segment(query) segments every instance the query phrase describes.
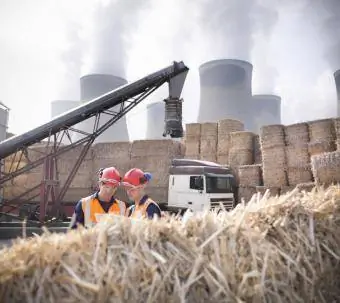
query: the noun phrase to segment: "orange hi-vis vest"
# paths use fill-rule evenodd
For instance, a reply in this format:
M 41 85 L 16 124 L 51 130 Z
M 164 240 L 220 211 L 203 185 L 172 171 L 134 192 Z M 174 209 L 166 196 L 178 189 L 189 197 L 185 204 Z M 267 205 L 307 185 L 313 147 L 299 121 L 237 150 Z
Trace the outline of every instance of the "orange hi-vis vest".
M 153 204 L 157 206 L 158 207 L 157 203 L 155 203 L 152 199 L 148 198 L 143 204 L 134 205 L 130 207 L 130 213 L 131 211 L 130 217 L 134 219 L 139 219 L 148 217 L 147 216 L 147 207 L 151 204 Z
M 100 204 L 99 200 L 94 196 L 93 195 L 82 199 L 82 207 L 84 214 L 84 223 L 85 227 L 91 227 L 95 224 L 97 223 L 96 216 L 96 214 L 106 214 L 106 213 Z M 124 215 L 126 211 L 126 207 L 124 202 L 116 199 L 115 201 L 109 209 L 107 213 L 110 214 L 120 215 Z

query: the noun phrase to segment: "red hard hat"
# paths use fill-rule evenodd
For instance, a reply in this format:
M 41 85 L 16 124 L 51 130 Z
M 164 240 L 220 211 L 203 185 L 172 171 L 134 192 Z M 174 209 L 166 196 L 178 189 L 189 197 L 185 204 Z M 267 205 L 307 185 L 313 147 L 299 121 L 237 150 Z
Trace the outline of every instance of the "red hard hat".
M 134 187 L 139 186 L 145 184 L 148 180 L 143 171 L 137 168 L 133 168 L 126 173 L 123 179 L 123 180 L 122 184 L 125 186 L 130 186 Z
M 119 171 L 114 167 L 110 167 L 104 169 L 99 172 L 99 181 L 102 182 L 111 183 L 109 184 L 118 185 L 121 181 L 121 177 Z

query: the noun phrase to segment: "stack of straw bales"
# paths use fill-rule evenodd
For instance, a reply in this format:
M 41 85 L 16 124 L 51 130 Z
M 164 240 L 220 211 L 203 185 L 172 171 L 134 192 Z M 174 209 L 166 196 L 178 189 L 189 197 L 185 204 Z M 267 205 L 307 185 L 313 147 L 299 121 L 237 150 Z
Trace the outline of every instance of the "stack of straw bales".
M 201 128 L 201 124 L 199 123 L 192 123 L 190 124 L 186 124 L 185 139 L 185 158 L 194 159 L 199 159 L 200 155 L 200 148 Z
M 337 150 L 340 150 L 340 117 L 339 117 L 335 119 L 334 120 L 334 126 L 336 141 L 336 146 Z
M 166 202 L 167 198 L 169 174 L 169 169 L 172 159 L 177 158 L 183 158 L 181 143 L 173 140 L 168 140 L 137 140 L 132 143 L 131 152 L 131 168 L 136 167 L 151 173 L 153 177 L 149 186 L 148 191 L 152 197 L 153 192 L 157 192 L 157 196 L 163 200 L 158 202 Z
M 261 144 L 262 155 L 263 163 L 263 178 L 264 186 L 268 187 L 275 188 L 280 188 L 287 185 L 286 170 L 287 163 L 286 158 L 285 148 L 284 129 L 284 125 L 268 125 L 261 128 L 260 140 Z M 272 193 L 275 189 L 270 190 L 272 191 Z
M 316 183 L 320 185 L 329 185 L 333 183 L 340 183 L 340 151 L 334 151 L 336 152 L 325 153 L 317 155 L 312 156 L 311 160 L 313 173 Z
M 262 184 L 262 174 L 261 165 L 246 165 L 244 166 L 239 166 L 238 169 L 239 184 L 238 195 L 238 199 L 239 203 L 243 199 L 248 202 L 257 191 L 255 187 L 263 185 Z
M 218 131 L 218 127 L 217 123 L 210 122 L 212 123 L 202 123 L 201 126 L 200 147 L 200 159 L 206 161 L 216 162 L 217 160 L 217 149 Z
M 338 187 L 332 187 L 326 190 L 314 190 L 310 193 L 293 192 L 278 198 L 270 198 L 266 195 L 258 202 L 254 199 L 245 205 L 240 204 L 231 212 L 212 212 L 200 214 L 181 222 L 175 219 L 132 221 L 128 218 L 103 222 L 92 229 L 71 231 L 65 235 L 47 234 L 27 240 L 18 240 L 12 247 L 3 249 L 0 254 L 0 302 L 22 302 L 300 302 L 338 302 L 340 295 L 339 280 L 340 230 L 340 191 Z
M 312 181 L 312 175 L 310 163 L 310 158 L 308 150 L 309 136 L 308 123 L 299 123 L 297 124 L 289 125 L 285 127 L 286 154 L 287 162 L 287 177 L 289 186 L 294 186 L 300 183 L 306 183 Z
M 309 148 L 309 152 L 310 156 L 321 154 L 325 152 L 331 152 L 336 150 L 335 141 L 335 135 L 334 124 L 332 119 L 323 119 L 319 120 L 312 121 L 308 123 L 309 127 L 309 135 L 310 139 Z
M 217 162 L 220 164 L 225 165 L 229 163 L 229 151 L 231 147 L 230 142 L 230 133 L 240 131 L 244 131 L 244 125 L 241 121 L 230 119 L 223 119 L 225 120 L 220 120 L 218 123 L 218 132 L 217 153 Z
M 254 133 L 245 131 L 240 131 L 238 132 L 234 132 L 230 133 L 230 139 L 229 160 L 229 164 L 236 178 L 238 183 L 238 167 L 245 165 L 252 165 L 254 162 L 253 156 L 254 138 Z
M 254 163 L 257 164 L 262 164 L 262 154 L 260 141 L 260 137 L 259 135 L 255 135 L 254 140 Z

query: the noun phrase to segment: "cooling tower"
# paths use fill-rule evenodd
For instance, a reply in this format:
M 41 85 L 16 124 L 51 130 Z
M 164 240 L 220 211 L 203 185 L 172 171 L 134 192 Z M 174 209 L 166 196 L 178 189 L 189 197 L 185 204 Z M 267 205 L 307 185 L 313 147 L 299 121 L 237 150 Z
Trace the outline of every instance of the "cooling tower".
M 240 120 L 244 122 L 247 129 L 252 123 L 251 119 L 252 115 L 249 108 L 252 92 L 251 86 L 253 66 L 248 62 L 240 60 L 229 59 L 209 61 L 199 67 L 200 83 L 200 104 L 199 109 L 198 122 L 216 122 L 219 120 L 227 118 Z
M 259 133 L 260 129 L 263 125 L 281 124 L 281 97 L 275 95 L 271 95 L 254 95 L 251 102 L 252 112 L 254 123 L 252 131 Z
M 165 103 L 161 101 L 159 102 L 152 103 L 147 105 L 147 122 L 146 139 L 164 139 L 166 138 L 162 136 L 164 130 L 165 108 Z
M 80 78 L 81 100 L 82 102 L 86 102 L 113 90 L 128 83 L 125 79 L 116 76 L 105 74 L 89 74 Z M 109 128 L 96 139 L 96 143 L 112 142 L 121 141 L 129 141 L 129 137 L 126 120 L 125 116 Z M 94 124 L 94 119 L 90 119 L 80 124 L 80 129 L 90 133 L 92 132 Z M 99 125 L 102 125 L 108 121 L 112 116 L 105 114 L 101 114 Z M 111 111 L 119 111 L 120 105 L 115 107 L 111 108 Z
M 9 112 L 9 108 L 7 107 L 0 101 L 0 142 L 6 139 L 8 124 Z
M 337 70 L 334 74 L 336 88 L 337 94 L 337 116 L 340 117 L 340 70 Z

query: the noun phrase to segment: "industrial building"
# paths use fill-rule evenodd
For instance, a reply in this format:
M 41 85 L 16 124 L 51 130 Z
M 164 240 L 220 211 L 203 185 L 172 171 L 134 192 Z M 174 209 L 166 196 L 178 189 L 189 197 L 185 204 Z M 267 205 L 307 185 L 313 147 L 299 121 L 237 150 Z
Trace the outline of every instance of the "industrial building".
M 123 78 L 107 74 L 91 74 L 83 76 L 80 80 L 81 100 L 83 104 L 93 99 L 109 92 L 123 85 L 127 84 L 127 81 Z M 129 141 L 129 137 L 127 125 L 126 121 L 126 117 L 124 116 L 117 122 L 98 137 L 95 142 L 96 143 L 114 142 L 121 141 Z M 80 130 L 91 134 L 94 126 L 94 119 L 89 119 L 75 126 Z M 102 113 L 100 119 L 99 126 L 103 125 L 108 121 L 111 115 Z M 111 111 L 118 111 L 120 106 L 111 108 Z
M 252 96 L 252 74 L 253 68 L 252 64 L 246 61 L 231 59 L 223 59 L 206 62 L 199 67 L 200 87 L 200 99 L 198 119 L 198 123 L 209 122 L 216 122 L 219 120 L 229 118 L 244 121 L 246 129 L 251 128 L 253 124 L 252 119 L 252 115 L 250 107 Z
M 337 116 L 340 116 L 340 69 L 336 71 L 335 71 L 334 75 L 336 88 L 337 96 Z
M 253 124 L 252 130 L 257 133 L 259 133 L 261 127 L 265 125 L 281 124 L 281 97 L 276 95 L 272 95 L 268 94 L 268 95 L 262 94 L 264 95 L 253 95 L 251 104 L 253 120 L 254 126 Z
M 9 116 L 9 108 L 0 101 L 0 142 L 6 139 L 7 137 L 8 122 Z

